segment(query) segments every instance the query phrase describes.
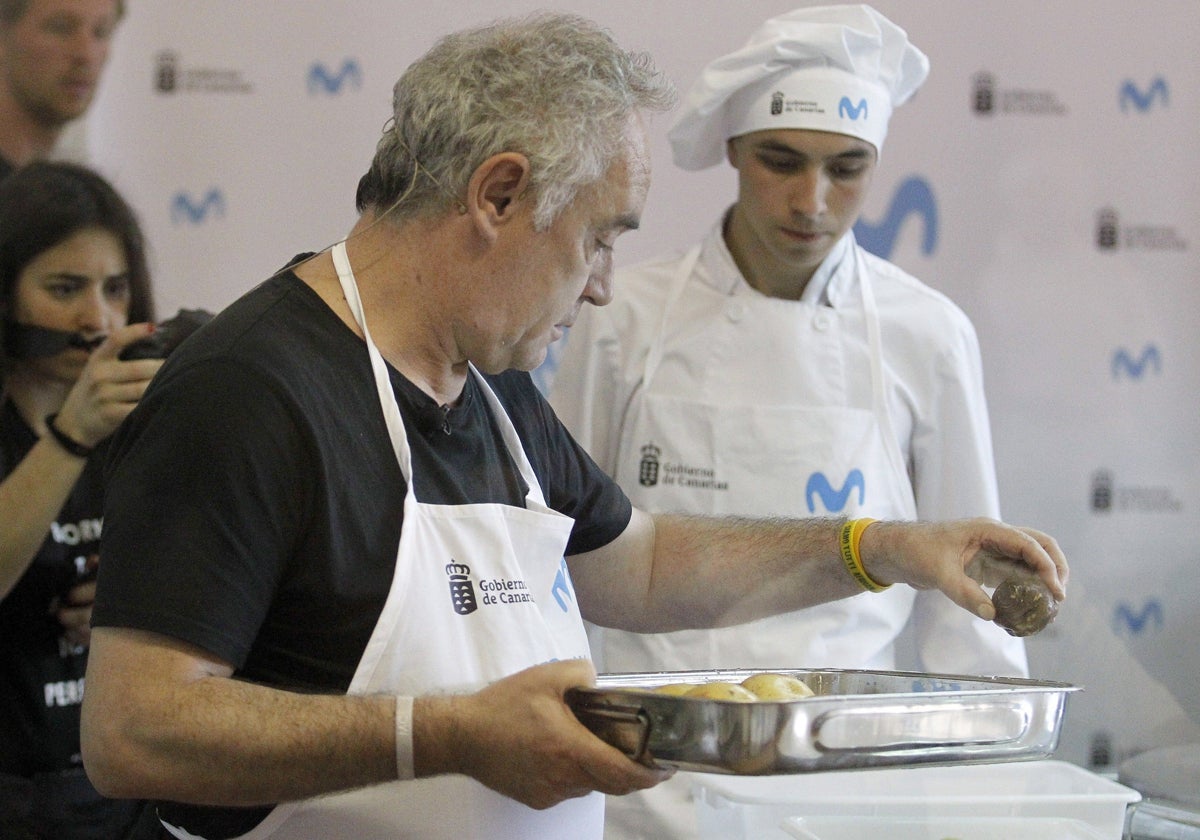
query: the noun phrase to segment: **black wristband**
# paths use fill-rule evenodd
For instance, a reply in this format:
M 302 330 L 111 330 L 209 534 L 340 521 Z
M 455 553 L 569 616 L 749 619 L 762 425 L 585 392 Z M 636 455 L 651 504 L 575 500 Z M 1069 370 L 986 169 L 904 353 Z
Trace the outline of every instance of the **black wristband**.
M 48 430 L 61 447 L 73 456 L 86 459 L 90 456 L 95 447 L 87 446 L 71 438 L 56 427 L 55 422 L 58 413 L 48 415 L 45 419 L 45 423 Z

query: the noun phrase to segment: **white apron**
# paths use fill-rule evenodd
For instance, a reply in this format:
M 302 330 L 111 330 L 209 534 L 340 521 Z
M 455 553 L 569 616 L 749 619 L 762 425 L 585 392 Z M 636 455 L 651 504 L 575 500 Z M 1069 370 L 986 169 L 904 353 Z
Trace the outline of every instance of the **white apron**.
M 916 518 L 916 504 L 885 399 L 878 313 L 870 284 L 856 248 L 837 271 L 856 273 L 870 354 L 871 404 L 849 406 L 842 378 L 855 375 L 842 365 L 844 310 L 756 295 L 728 296 L 690 278 L 699 256 L 699 246 L 683 259 L 668 295 L 661 324 L 647 355 L 642 386 L 630 400 L 619 444 L 616 479 L 637 506 L 650 511 L 756 516 L 867 516 L 904 520 Z M 881 594 L 865 593 L 848 599 L 729 628 L 642 635 L 589 626 L 595 656 L 605 673 L 722 668 L 775 669 L 835 667 L 887 669 L 895 666 L 893 641 L 907 621 L 915 594 L 909 587 L 894 587 Z M 653 789 L 608 800 L 607 840 L 697 837 L 690 773 L 680 773 Z M 778 358 L 746 357 L 747 329 L 755 331 L 754 347 L 778 348 Z M 729 394 L 760 393 L 769 388 L 769 404 L 736 404 Z M 678 371 L 699 396 L 670 385 L 670 371 Z
M 637 506 L 650 511 L 753 516 L 836 516 L 915 519 L 916 507 L 905 462 L 896 439 L 885 396 L 879 320 L 868 276 L 854 247 L 838 271 L 856 274 L 870 359 L 871 405 L 839 405 L 852 390 L 837 381 L 849 374 L 841 364 L 843 310 L 756 295 L 730 297 L 690 278 L 701 251 L 695 247 L 682 261 L 666 300 L 661 325 L 648 352 L 641 388 L 632 397 L 621 431 L 615 477 Z M 894 667 L 893 641 L 908 619 L 915 592 L 904 586 L 879 594 L 868 594 L 733 628 L 644 635 L 589 628 L 604 672 L 708 668 Z M 669 337 L 682 334 L 675 319 L 684 317 L 702 326 L 703 361 L 678 355 Z M 664 368 L 703 365 L 699 398 L 659 382 Z M 746 377 L 762 379 L 771 396 L 761 404 L 736 405 L 727 395 L 747 391 Z M 755 344 L 781 348 L 777 365 L 758 357 L 741 362 L 748 325 L 756 334 Z
M 369 334 L 344 243 L 337 244 L 332 253 L 345 296 L 365 338 L 388 431 L 407 486 L 402 529 L 390 593 L 351 682 L 349 694 L 416 695 L 474 690 L 532 665 L 557 660 L 588 657 L 586 636 L 563 554 L 574 520 L 547 507 L 536 477 L 509 418 L 487 383 L 471 368 L 513 459 L 529 488 L 525 509 L 499 504 L 439 505 L 418 502 L 409 447 L 386 364 Z M 602 831 L 604 799 L 596 793 L 539 812 L 503 796 L 463 775 L 386 784 L 279 806 L 242 840 L 318 840 L 326 837 L 359 840 L 456 840 L 473 837 L 531 840 L 538 838 L 598 838 Z

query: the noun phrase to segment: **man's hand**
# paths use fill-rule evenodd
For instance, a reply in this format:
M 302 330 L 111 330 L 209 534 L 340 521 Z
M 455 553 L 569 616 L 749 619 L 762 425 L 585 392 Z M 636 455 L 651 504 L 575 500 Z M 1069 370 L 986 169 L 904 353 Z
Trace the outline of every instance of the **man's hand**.
M 907 522 L 879 522 L 871 524 L 863 533 L 860 549 L 864 565 L 873 579 L 881 583 L 902 582 L 917 589 L 938 589 L 960 606 L 989 621 L 995 617 L 995 609 L 983 586 L 996 587 L 1017 568 L 1029 568 L 1041 578 L 1058 601 L 1065 599 L 1069 568 L 1061 549 L 1052 537 L 1035 529 L 1014 527 L 992 520 L 979 518 L 941 523 Z
M 596 791 L 616 796 L 651 787 L 671 776 L 673 771 L 653 770 L 636 763 L 592 734 L 573 716 L 563 697 L 569 688 L 595 684 L 595 672 L 590 664 L 579 659 L 535 666 L 492 684 L 475 694 L 457 697 L 418 698 L 414 710 L 414 754 L 417 777 L 453 771 L 472 776 L 487 787 L 538 810 Z

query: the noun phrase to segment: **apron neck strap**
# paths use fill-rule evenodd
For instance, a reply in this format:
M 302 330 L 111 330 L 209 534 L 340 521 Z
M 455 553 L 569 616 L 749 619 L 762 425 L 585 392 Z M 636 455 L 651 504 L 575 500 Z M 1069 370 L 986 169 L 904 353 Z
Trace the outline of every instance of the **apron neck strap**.
M 648 387 L 661 361 L 665 343 L 665 337 L 669 319 L 669 315 L 675 304 L 680 298 L 689 278 L 699 259 L 702 245 L 697 244 L 686 253 L 673 276 L 663 308 L 658 329 L 652 338 L 643 369 L 642 388 Z
M 340 284 L 352 314 L 361 330 L 368 350 L 377 391 L 385 421 L 397 460 L 410 492 L 415 496 L 411 452 L 387 364 L 370 335 L 361 298 L 346 249 L 346 241 L 340 241 L 330 251 Z M 531 464 L 526 456 L 514 426 L 490 386 L 471 364 L 470 372 L 486 399 L 491 415 L 495 419 L 509 453 L 529 489 L 525 500 L 541 507 L 546 507 L 544 497 Z

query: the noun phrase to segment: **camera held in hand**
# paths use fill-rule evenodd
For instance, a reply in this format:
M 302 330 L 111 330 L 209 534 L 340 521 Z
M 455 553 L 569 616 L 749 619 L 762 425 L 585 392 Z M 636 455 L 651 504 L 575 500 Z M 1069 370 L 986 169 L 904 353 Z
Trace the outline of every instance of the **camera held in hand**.
M 198 328 L 213 318 L 213 313 L 200 309 L 181 309 L 176 315 L 158 324 L 155 332 L 126 346 L 119 355 L 120 360 L 154 359 L 164 359 Z

